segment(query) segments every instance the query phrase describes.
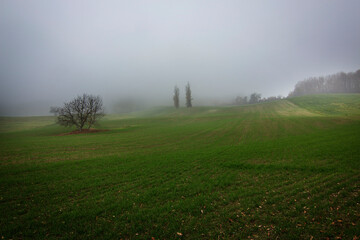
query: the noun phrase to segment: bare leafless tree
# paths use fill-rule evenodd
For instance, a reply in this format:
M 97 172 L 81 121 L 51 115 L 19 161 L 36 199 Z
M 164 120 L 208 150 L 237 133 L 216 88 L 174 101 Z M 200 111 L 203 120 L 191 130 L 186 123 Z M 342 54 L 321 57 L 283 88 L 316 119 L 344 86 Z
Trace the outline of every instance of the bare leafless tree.
M 255 92 L 250 95 L 249 103 L 251 104 L 260 102 L 261 98 L 261 94 L 257 93 L 256 94 Z
M 85 94 L 81 95 L 83 96 L 79 96 L 69 102 L 65 103 L 63 107 L 51 107 L 50 112 L 54 114 L 57 118 L 57 124 L 64 126 L 75 126 L 80 131 L 86 127 L 89 129 L 95 124 L 97 120 L 104 116 L 104 110 L 102 100 L 100 96 L 96 96 Z
M 173 99 L 175 108 L 179 108 L 179 89 L 176 85 L 174 89 L 174 94 Z
M 190 85 L 188 82 L 185 88 L 186 92 L 186 107 L 191 108 L 192 106 L 192 99 Z
M 241 105 L 248 104 L 248 98 L 247 96 L 241 97 L 242 96 L 237 96 L 234 101 L 233 104 L 236 105 Z
M 324 76 L 316 77 L 312 77 L 299 82 L 295 85 L 295 89 L 289 93 L 288 97 L 300 96 L 305 95 L 313 94 L 332 93 L 360 93 L 360 69 L 355 72 L 351 72 L 347 73 L 342 72 L 335 74 L 330 75 L 323 77 Z

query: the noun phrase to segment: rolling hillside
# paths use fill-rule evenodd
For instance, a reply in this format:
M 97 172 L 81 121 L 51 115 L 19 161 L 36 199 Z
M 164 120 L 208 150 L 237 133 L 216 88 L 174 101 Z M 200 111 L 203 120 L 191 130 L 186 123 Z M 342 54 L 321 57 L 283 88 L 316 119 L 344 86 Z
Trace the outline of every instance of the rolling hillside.
M 157 108 L 125 116 L 111 115 L 103 119 L 98 127 L 107 131 L 88 134 L 61 135 L 72 130 L 62 128 L 48 122 L 49 118 L 0 118 L 0 234 L 3 239 L 97 239 L 263 239 L 317 239 L 334 238 L 351 239 L 359 236 L 360 204 L 360 94 L 334 94 L 297 97 L 268 103 L 234 107 L 196 107 L 189 109 Z

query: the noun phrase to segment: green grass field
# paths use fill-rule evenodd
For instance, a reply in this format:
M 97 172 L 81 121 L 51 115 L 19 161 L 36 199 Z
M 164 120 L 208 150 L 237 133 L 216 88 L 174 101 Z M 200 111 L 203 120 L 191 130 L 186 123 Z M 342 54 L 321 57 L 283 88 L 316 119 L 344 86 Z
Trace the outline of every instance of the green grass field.
M 335 94 L 301 97 L 260 104 L 236 107 L 196 107 L 189 109 L 157 108 L 129 116 L 106 116 L 97 128 L 109 130 L 90 134 L 60 135 L 72 130 L 55 126 L 53 118 L 0 118 L 0 235 L 2 239 L 249 239 L 352 239 L 360 236 L 360 94 Z

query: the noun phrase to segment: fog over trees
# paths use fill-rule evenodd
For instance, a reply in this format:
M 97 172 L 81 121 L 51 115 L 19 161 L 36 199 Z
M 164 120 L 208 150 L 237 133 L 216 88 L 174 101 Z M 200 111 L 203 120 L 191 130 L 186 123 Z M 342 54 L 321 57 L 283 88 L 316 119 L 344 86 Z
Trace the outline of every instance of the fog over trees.
M 123 113 L 156 106 L 173 106 L 173 89 L 176 84 L 180 89 L 180 106 L 186 104 L 184 87 L 189 81 L 197 106 L 230 104 L 237 96 L 247 96 L 247 100 L 238 98 L 238 102 L 249 102 L 251 93 L 261 93 L 262 101 L 279 95 L 287 96 L 297 82 L 311 76 L 324 76 L 338 71 L 351 72 L 359 68 L 360 58 L 360 0 L 337 1 L 317 0 L 240 1 L 236 0 L 196 1 L 170 1 L 166 0 L 148 1 L 136 0 L 128 1 L 106 0 L 102 1 L 44 0 L 19 1 L 0 0 L 0 116 L 23 116 L 48 115 L 50 106 L 60 105 L 63 101 L 85 92 L 101 95 L 108 113 Z

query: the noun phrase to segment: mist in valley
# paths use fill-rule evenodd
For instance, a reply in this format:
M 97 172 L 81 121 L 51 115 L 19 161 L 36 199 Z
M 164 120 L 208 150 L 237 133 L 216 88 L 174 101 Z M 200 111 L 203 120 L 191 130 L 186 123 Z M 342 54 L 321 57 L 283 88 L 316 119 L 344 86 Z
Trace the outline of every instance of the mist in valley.
M 174 86 L 178 86 L 180 90 L 180 106 L 185 107 L 185 85 L 190 82 L 194 106 L 230 104 L 237 96 L 248 96 L 254 92 L 261 93 L 261 97 L 286 96 L 293 90 L 296 83 L 309 77 L 324 76 L 342 71 L 353 72 L 359 69 L 360 57 L 360 2 L 355 0 L 343 1 L 242 1 L 50 1 L 43 0 L 24 1 L 2 0 L 0 4 L 0 116 L 11 116 L 49 115 L 50 106 L 58 106 L 84 93 L 102 96 L 107 113 L 120 113 L 134 111 L 154 106 L 172 106 Z

